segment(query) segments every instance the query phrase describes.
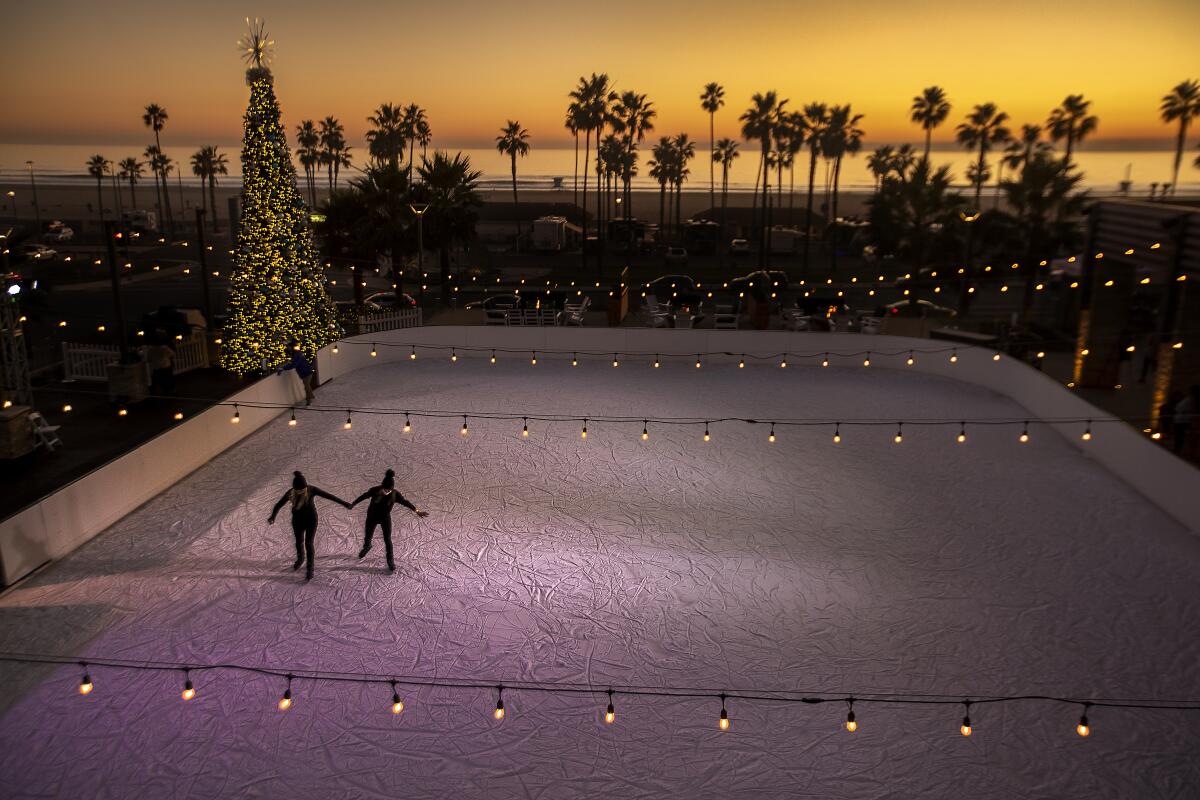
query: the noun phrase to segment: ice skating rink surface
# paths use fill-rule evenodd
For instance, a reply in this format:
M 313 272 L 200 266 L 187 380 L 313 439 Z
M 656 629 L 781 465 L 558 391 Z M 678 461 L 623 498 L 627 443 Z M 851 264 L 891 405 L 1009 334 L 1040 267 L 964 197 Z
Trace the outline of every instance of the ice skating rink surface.
M 1200 697 L 1200 541 L 1058 435 L 1036 425 L 1024 446 L 1013 427 L 969 429 L 969 442 L 956 445 L 957 428 L 906 426 L 903 445 L 892 444 L 894 426 L 844 428 L 837 447 L 830 427 L 780 429 L 770 445 L 765 425 L 714 424 L 707 444 L 701 427 L 667 428 L 593 423 L 584 442 L 577 423 L 531 423 L 473 421 L 464 440 L 459 419 L 416 419 L 406 435 L 400 417 L 357 415 L 349 432 L 343 412 L 279 418 L 69 556 L 0 598 L 0 650 L 199 663 L 229 663 L 483 682 L 548 681 L 594 685 L 595 696 L 506 692 L 507 719 L 493 721 L 494 693 L 483 689 L 404 688 L 405 712 L 393 717 L 388 686 L 297 682 L 290 711 L 277 711 L 281 680 L 232 672 L 195 673 L 196 699 L 180 701 L 181 675 L 94 668 L 95 692 L 80 697 L 78 668 L 0 665 L 0 786 L 12 797 L 270 798 L 391 797 L 591 798 L 1186 797 L 1200 787 L 1200 714 L 1093 709 L 1091 738 L 1074 735 L 1079 708 L 1032 703 L 973 707 L 974 736 L 958 735 L 961 706 L 860 706 L 856 733 L 844 731 L 845 706 L 730 702 L 731 730 L 718 731 L 719 692 L 932 693 L 954 697 L 1025 694 L 1161 699 Z M 1021 418 L 1025 412 L 1007 399 L 955 381 L 882 369 L 668 366 L 503 362 L 464 358 L 383 364 L 350 374 L 318 391 L 320 406 L 645 416 L 864 419 Z M 431 516 L 394 511 L 398 572 L 386 574 L 381 542 L 358 562 L 363 513 L 320 502 L 316 577 L 307 585 L 291 568 L 294 552 L 286 510 L 273 527 L 265 519 L 297 468 L 314 484 L 349 500 L 376 483 L 391 466 L 400 489 Z M 712 699 L 617 698 L 617 723 L 601 721 L 608 686 L 703 687 Z

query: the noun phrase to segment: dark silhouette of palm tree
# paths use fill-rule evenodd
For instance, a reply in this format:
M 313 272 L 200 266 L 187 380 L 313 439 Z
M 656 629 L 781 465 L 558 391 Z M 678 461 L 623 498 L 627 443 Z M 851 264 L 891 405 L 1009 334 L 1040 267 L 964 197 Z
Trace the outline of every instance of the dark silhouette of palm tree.
M 391 264 L 391 278 L 396 298 L 401 299 L 404 293 L 404 253 L 411 248 L 415 223 L 409 201 L 409 189 L 406 172 L 399 162 L 385 158 L 368 165 L 361 175 L 351 180 L 347 189 L 334 190 L 325 205 L 326 217 L 322 233 L 331 240 L 323 243 L 328 258 L 352 259 L 352 277 L 355 305 L 361 307 L 363 303 L 363 274 L 366 264 L 377 263 L 380 256 L 387 254 Z
M 202 203 L 204 202 L 204 187 L 207 182 L 209 203 L 208 207 L 211 211 L 211 218 L 214 231 L 219 230 L 219 225 L 215 197 L 215 190 L 216 176 L 228 174 L 228 164 L 226 156 L 220 153 L 217 146 L 208 145 L 201 148 L 194 153 L 191 160 L 193 174 L 201 179 Z
M 739 155 L 737 142 L 729 138 L 723 138 L 717 141 L 712 156 L 713 161 L 722 165 L 721 217 L 722 247 L 728 247 L 727 220 L 728 178 L 732 163 Z
M 476 189 L 481 173 L 472 169 L 469 158 L 459 153 L 452 158 L 446 152 L 436 151 L 431 159 L 426 159 L 418 170 L 423 183 L 411 189 L 414 198 L 429 203 L 424 220 L 424 238 L 428 244 L 438 249 L 441 269 L 442 301 L 447 306 L 450 302 L 450 248 L 456 242 L 467 242 L 473 234 L 477 215 L 476 208 L 483 203 Z
M 999 112 L 993 103 L 983 103 L 975 106 L 973 111 L 968 115 L 965 122 L 958 125 L 956 133 L 956 141 L 965 148 L 972 151 L 978 150 L 978 158 L 973 172 L 975 191 L 975 209 L 979 210 L 981 193 L 984 177 L 988 172 L 986 160 L 987 153 L 993 146 L 1008 142 L 1011 137 L 1009 130 L 1004 124 L 1008 118 L 1007 113 Z
M 840 176 L 843 159 L 848 155 L 854 155 L 860 151 L 864 132 L 857 127 L 864 115 L 853 113 L 851 105 L 833 106 L 829 112 L 829 118 L 821 147 L 822 151 L 828 159 L 832 160 L 832 189 L 829 209 L 830 251 L 830 263 L 832 271 L 836 271 L 838 251 L 838 207 Z
M 573 202 L 577 207 L 579 202 L 578 193 L 579 163 L 578 135 L 580 128 L 581 110 L 578 102 L 573 102 L 568 105 L 564 125 L 571 133 L 574 140 L 573 198 Z
M 212 168 L 212 164 L 209 151 L 207 147 L 202 147 L 191 156 L 191 165 L 193 174 L 201 179 L 201 191 L 202 207 L 207 214 L 207 204 L 204 191 L 207 179 Z
M 1200 117 L 1200 81 L 1188 80 L 1177 85 L 1167 94 L 1162 97 L 1160 108 L 1161 116 L 1164 122 L 1178 121 L 1179 125 L 1174 156 L 1171 189 L 1171 194 L 1175 194 L 1180 166 L 1183 155 L 1188 126 L 1191 120 Z M 1197 157 L 1196 166 L 1200 166 L 1200 157 Z
M 159 168 L 162 155 L 157 145 L 148 145 L 144 151 L 144 155 L 155 179 L 156 197 L 156 204 L 158 212 L 158 220 L 157 227 L 161 231 L 166 223 L 164 215 L 162 199 L 162 176 Z
M 672 169 L 673 149 L 671 137 L 663 136 L 652 149 L 652 159 L 648 162 L 649 170 L 649 175 L 657 181 L 660 187 L 660 200 L 659 229 L 665 235 L 667 228 L 667 218 L 666 209 L 667 187 L 672 181 Z
M 160 134 L 169 118 L 166 109 L 156 104 L 150 104 L 145 107 L 142 119 L 145 126 L 151 128 L 154 133 L 156 151 L 162 155 Z M 174 232 L 174 223 L 165 173 L 160 172 L 162 184 L 161 188 L 162 198 L 160 208 L 160 217 L 165 209 L 166 222 Z
M 1065 98 L 1060 106 L 1052 110 L 1047 121 L 1047 130 L 1052 141 L 1066 140 L 1063 162 L 1069 168 L 1072 163 L 1071 159 L 1074 147 L 1095 131 L 1098 125 L 1098 118 L 1087 113 L 1091 103 L 1081 95 L 1070 95 Z
M 136 184 L 143 173 L 142 171 L 143 163 L 138 161 L 136 157 L 129 157 L 122 160 L 119 164 L 121 178 L 129 182 L 131 193 L 131 208 L 136 209 Z
M 783 108 L 788 100 L 779 100 L 776 91 L 763 92 L 752 95 L 750 107 L 738 118 L 742 123 L 742 136 L 748 141 L 757 141 L 760 145 L 760 162 L 759 171 L 761 175 L 763 215 L 759 233 L 759 266 L 765 266 L 769 243 L 770 213 L 769 178 L 770 174 L 768 156 L 772 149 L 772 138 Z
M 686 133 L 680 133 L 672 141 L 672 147 L 674 152 L 672 177 L 675 184 L 675 227 L 677 232 L 681 230 L 682 221 L 681 216 L 681 199 L 682 187 L 690 175 L 690 169 L 686 166 L 695 155 L 695 144 L 691 141 Z
M 947 101 L 944 89 L 937 86 L 931 86 L 924 89 L 920 95 L 914 97 L 911 109 L 911 118 L 913 122 L 920 124 L 925 133 L 925 139 L 924 158 L 930 158 L 932 131 L 946 120 L 951 109 L 951 104 Z
M 896 168 L 886 173 L 876 194 L 869 202 L 872 239 L 882 252 L 898 255 L 911 260 L 916 270 L 925 265 L 934 255 L 936 231 L 949 229 L 954 223 L 963 204 L 962 198 L 954 192 L 948 166 L 933 168 L 927 157 L 894 160 Z
M 1005 153 L 1001 160 L 1004 166 L 1012 170 L 1021 170 L 1037 152 L 1048 152 L 1051 148 L 1049 144 L 1041 140 L 1043 130 L 1041 126 L 1025 124 L 1022 127 L 1020 136 L 1008 142 L 1005 148 Z
M 706 84 L 700 98 L 702 109 L 710 115 L 710 207 L 715 207 L 715 175 L 714 171 L 716 162 L 715 123 L 715 114 L 724 104 L 724 90 L 722 86 L 714 81 Z
M 878 194 L 883 178 L 891 171 L 895 155 L 894 148 L 888 144 L 875 149 L 867 158 L 866 164 L 874 179 L 874 194 Z
M 514 203 L 514 218 L 516 225 L 516 241 L 518 252 L 520 243 L 521 229 L 519 213 L 517 182 L 517 158 L 526 156 L 529 151 L 528 132 L 517 121 L 509 120 L 506 126 L 501 129 L 501 135 L 496 138 L 496 147 L 499 153 L 510 156 L 511 162 L 511 174 Z
M 652 102 L 648 101 L 646 95 L 626 90 L 618 98 L 612 109 L 612 125 L 615 132 L 621 135 L 624 152 L 616 159 L 622 179 L 626 218 L 631 219 L 632 212 L 631 180 L 636 171 L 638 145 L 645 139 L 646 134 L 654 130 L 653 120 L 657 115 Z
M 810 243 L 813 232 L 812 220 L 813 216 L 814 184 L 818 157 L 822 155 L 821 147 L 829 121 L 829 111 L 824 103 L 810 103 L 804 106 L 801 120 L 797 120 L 798 126 L 802 128 L 802 135 L 810 153 L 803 258 L 803 268 L 807 276 L 809 265 Z
M 429 129 L 425 110 L 415 104 L 410 104 L 404 108 L 401 126 L 403 136 L 409 140 L 409 154 L 408 173 L 410 192 L 412 187 L 412 176 L 414 161 L 415 149 L 418 139 L 428 135 Z
M 386 162 L 393 167 L 397 167 L 404 150 L 403 113 L 399 107 L 389 103 L 382 103 L 367 120 L 374 126 L 366 132 L 369 156 L 379 162 Z
M 304 169 L 310 200 L 310 208 L 316 208 L 315 185 L 317 167 L 322 163 L 320 147 L 320 133 L 312 120 L 304 120 L 296 127 L 297 141 L 297 155 Z
M 347 145 L 342 124 L 335 117 L 328 116 L 321 121 L 319 130 L 320 146 L 320 162 L 328 169 L 328 180 L 330 192 L 337 187 L 338 180 L 341 167 L 348 167 L 352 163 L 350 155 L 351 147 Z
M 98 206 L 99 211 L 102 220 L 106 219 L 105 210 L 102 193 L 103 187 L 103 180 L 110 162 L 103 155 L 97 154 L 91 157 L 86 164 L 89 175 L 97 180 Z

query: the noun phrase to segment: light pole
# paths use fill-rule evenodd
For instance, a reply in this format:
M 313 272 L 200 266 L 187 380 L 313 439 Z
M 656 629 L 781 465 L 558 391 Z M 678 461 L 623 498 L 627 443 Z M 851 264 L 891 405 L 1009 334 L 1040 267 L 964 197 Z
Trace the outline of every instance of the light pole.
M 425 277 L 423 269 L 423 217 L 430 205 L 426 203 L 409 203 L 409 209 L 417 216 L 418 222 L 418 263 L 419 279 L 421 282 L 421 291 L 420 293 L 422 305 L 425 285 Z
M 34 162 L 28 159 L 26 162 L 28 168 L 33 196 L 33 202 L 35 210 L 36 229 L 39 236 L 42 234 L 41 228 L 40 209 L 37 194 L 33 166 Z

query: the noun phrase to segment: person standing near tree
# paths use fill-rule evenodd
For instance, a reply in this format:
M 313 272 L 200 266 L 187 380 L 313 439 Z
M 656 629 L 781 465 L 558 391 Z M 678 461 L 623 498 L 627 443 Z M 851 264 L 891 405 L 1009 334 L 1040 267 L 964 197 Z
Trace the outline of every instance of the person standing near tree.
M 292 486 L 275 505 L 268 520 L 268 524 L 273 524 L 278 513 L 284 505 L 290 505 L 297 557 L 293 565 L 294 571 L 307 561 L 306 581 L 311 580 L 314 573 L 315 551 L 315 535 L 318 519 L 314 501 L 317 496 L 339 503 L 349 510 L 351 504 L 314 486 L 310 486 L 300 471 L 295 471 Z
M 358 555 L 360 560 L 371 550 L 373 533 L 376 526 L 380 527 L 384 541 L 386 559 L 389 572 L 395 571 L 391 530 L 391 511 L 397 503 L 410 509 L 419 517 L 428 517 L 428 512 L 419 510 L 399 492 L 395 490 L 394 471 L 388 468 L 381 484 L 370 488 L 355 500 L 351 505 L 370 499 L 366 518 L 363 545 Z
M 311 405 L 314 396 L 313 388 L 314 376 L 314 370 L 312 362 L 304 355 L 296 341 L 292 341 L 289 346 L 291 354 L 289 363 L 284 366 L 282 370 L 294 369 L 302 384 L 305 392 L 305 406 Z

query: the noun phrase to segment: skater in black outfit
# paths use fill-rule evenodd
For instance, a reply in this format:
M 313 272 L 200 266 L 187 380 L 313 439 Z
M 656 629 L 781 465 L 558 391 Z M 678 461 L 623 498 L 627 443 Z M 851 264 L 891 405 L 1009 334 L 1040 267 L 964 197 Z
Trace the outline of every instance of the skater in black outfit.
M 391 512 L 396 503 L 405 506 L 421 517 L 427 516 L 428 512 L 419 510 L 408 500 L 395 490 L 394 471 L 388 468 L 381 485 L 370 488 L 354 501 L 352 506 L 369 499 L 369 504 L 366 519 L 363 545 L 358 555 L 361 560 L 371 549 L 374 528 L 379 525 L 384 540 L 387 565 L 390 572 L 395 571 L 391 533 Z
M 318 520 L 314 500 L 319 496 L 340 504 L 349 509 L 351 504 L 314 486 L 310 486 L 300 471 L 295 471 L 292 486 L 275 505 L 268 521 L 272 525 L 278 513 L 284 506 L 290 504 L 297 556 L 292 570 L 296 570 L 307 561 L 306 581 L 313 577 L 315 557 L 315 536 Z

